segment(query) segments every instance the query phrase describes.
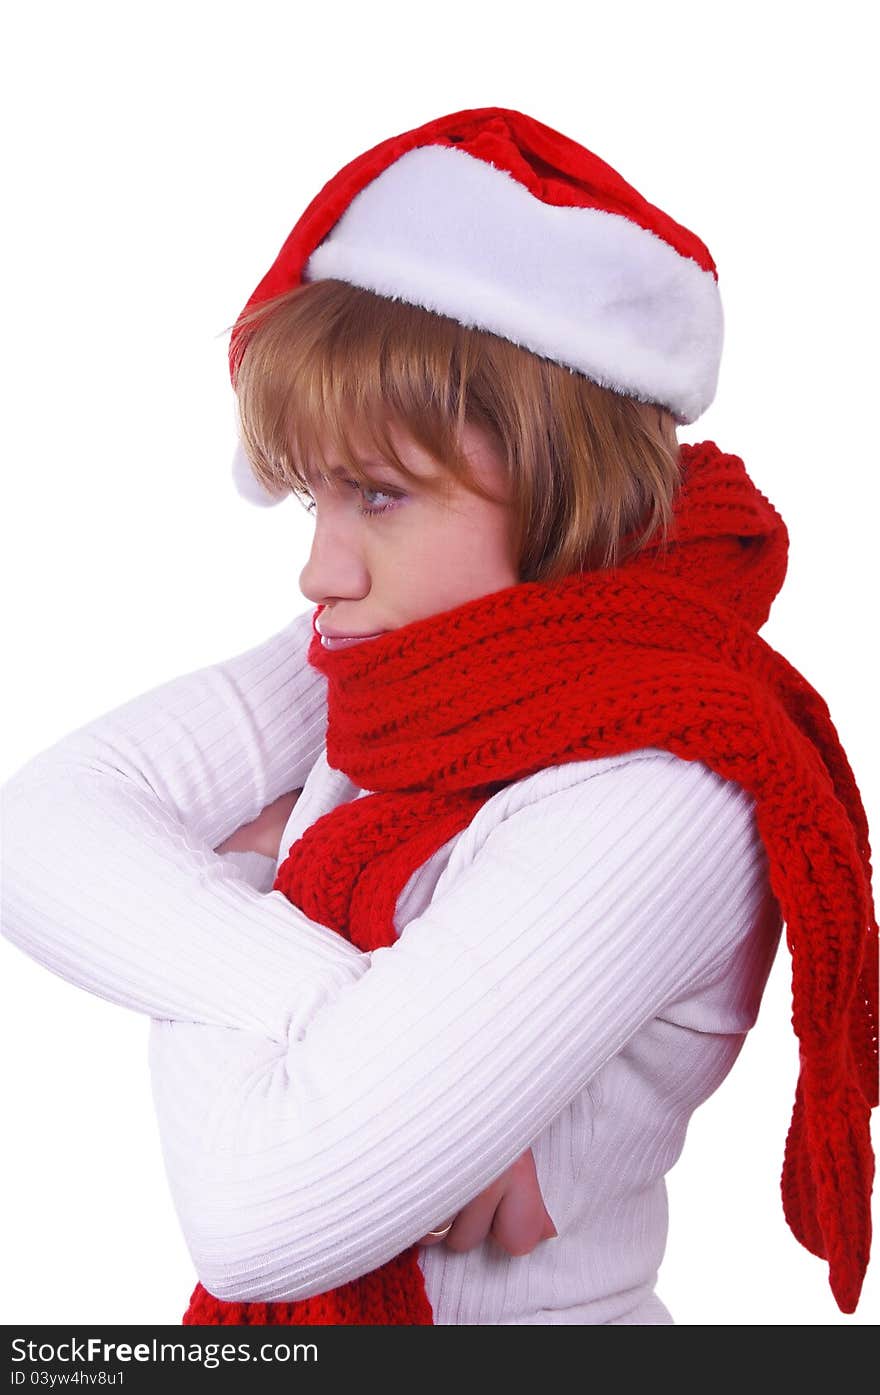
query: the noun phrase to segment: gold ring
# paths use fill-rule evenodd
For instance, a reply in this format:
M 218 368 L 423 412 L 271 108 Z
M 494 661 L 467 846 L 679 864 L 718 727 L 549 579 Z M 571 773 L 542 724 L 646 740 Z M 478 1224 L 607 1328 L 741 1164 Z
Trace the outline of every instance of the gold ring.
M 442 1238 L 448 1234 L 451 1229 L 454 1222 L 454 1218 L 439 1230 L 432 1230 L 427 1232 L 427 1235 L 436 1238 Z

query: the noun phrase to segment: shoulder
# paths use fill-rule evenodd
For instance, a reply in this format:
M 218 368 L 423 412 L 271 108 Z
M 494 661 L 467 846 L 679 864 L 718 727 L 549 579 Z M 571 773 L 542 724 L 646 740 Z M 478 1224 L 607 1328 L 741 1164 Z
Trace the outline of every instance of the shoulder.
M 596 935 L 622 953 L 648 956 L 655 969 L 662 959 L 672 974 L 665 986 L 677 997 L 725 959 L 754 925 L 767 888 L 767 862 L 756 826 L 754 797 L 701 761 L 685 759 L 661 748 L 643 748 L 616 756 L 554 765 L 513 783 L 487 801 L 455 843 L 435 891 L 448 895 L 453 915 L 478 904 L 484 918 L 511 916 L 511 906 L 534 911 L 545 934 L 555 926 L 569 926 L 578 945 L 591 944 Z
M 536 863 L 560 838 L 576 852 L 580 846 L 611 852 L 616 842 L 625 850 L 650 848 L 682 855 L 688 850 L 706 863 L 734 858 L 744 863 L 760 861 L 764 852 L 757 832 L 754 797 L 735 781 L 728 780 L 701 760 L 687 760 L 663 748 L 645 747 L 617 755 L 552 765 L 512 783 L 491 797 L 472 820 L 461 855 L 469 860 L 483 850 Z
M 567 804 L 603 803 L 614 799 L 616 792 L 640 793 L 645 807 L 654 801 L 680 798 L 689 804 L 693 800 L 724 804 L 731 802 L 747 811 L 754 808 L 754 798 L 736 782 L 725 778 L 703 761 L 686 759 L 660 747 L 645 747 L 606 757 L 578 760 L 546 767 L 506 786 L 487 802 L 486 809 L 492 806 L 492 821 L 496 822 L 533 805 L 541 805 L 545 812 L 550 803 L 563 808 Z

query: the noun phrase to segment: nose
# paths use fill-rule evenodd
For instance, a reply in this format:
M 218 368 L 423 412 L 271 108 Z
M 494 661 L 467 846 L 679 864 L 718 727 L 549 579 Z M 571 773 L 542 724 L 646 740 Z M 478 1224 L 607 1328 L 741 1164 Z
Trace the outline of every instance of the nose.
M 370 578 L 366 560 L 354 528 L 347 526 L 347 520 L 328 513 L 322 520 L 316 516 L 314 534 L 308 560 L 299 575 L 300 590 L 307 599 L 315 604 L 332 604 L 338 600 L 361 600 L 368 594 L 370 589 Z

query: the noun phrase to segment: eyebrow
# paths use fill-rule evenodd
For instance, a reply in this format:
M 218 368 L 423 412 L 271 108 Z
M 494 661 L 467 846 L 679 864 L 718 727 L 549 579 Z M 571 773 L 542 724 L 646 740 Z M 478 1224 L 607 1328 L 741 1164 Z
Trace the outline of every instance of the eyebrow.
M 359 460 L 358 465 L 368 475 L 375 472 L 386 470 L 396 475 L 400 473 L 390 462 Z M 320 472 L 322 476 L 327 475 L 335 478 L 348 477 L 349 471 L 347 466 L 337 466 Z M 307 467 L 301 471 L 307 483 L 313 482 L 315 472 Z

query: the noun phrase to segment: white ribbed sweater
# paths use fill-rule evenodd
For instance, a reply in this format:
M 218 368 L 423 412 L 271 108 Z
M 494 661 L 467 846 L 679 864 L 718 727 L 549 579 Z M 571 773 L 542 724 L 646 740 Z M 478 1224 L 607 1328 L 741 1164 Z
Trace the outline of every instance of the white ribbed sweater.
M 317 1294 L 378 1266 L 460 1209 L 531 1145 L 545 1202 L 560 1235 L 512 1258 L 491 1241 L 461 1255 L 441 1244 L 419 1250 L 436 1324 L 669 1324 L 673 1318 L 653 1291 L 667 1236 L 665 1175 L 679 1155 L 691 1113 L 725 1079 L 755 1018 L 782 928 L 749 795 L 705 766 L 654 748 L 547 768 L 500 791 L 410 879 L 396 905 L 396 945 L 365 954 L 273 892 L 275 860 L 251 853 L 214 854 L 213 849 L 285 791 L 304 788 L 285 830 L 280 854 L 327 809 L 365 793 L 325 761 L 326 680 L 306 663 L 311 611 L 253 649 L 154 689 L 72 733 L 23 767 L 3 788 L 3 934 L 67 980 L 150 1016 L 153 1088 L 171 1193 L 198 1276 L 220 1298 L 283 1300 Z

